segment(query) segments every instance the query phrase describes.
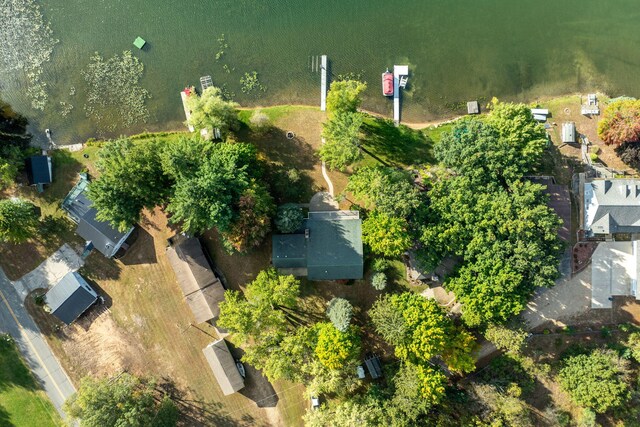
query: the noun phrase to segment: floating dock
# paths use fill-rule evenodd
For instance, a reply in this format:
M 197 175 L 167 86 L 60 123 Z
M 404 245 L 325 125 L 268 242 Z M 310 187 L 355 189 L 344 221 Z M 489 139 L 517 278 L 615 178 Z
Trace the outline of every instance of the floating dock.
M 400 87 L 404 88 L 406 85 L 409 73 L 408 69 L 408 65 L 394 65 L 393 69 L 394 81 L 394 93 L 393 97 L 394 109 L 394 122 L 397 126 L 400 122 L 400 108 L 401 104 L 400 99 Z
M 181 97 L 185 114 L 187 122 L 189 121 L 191 114 L 191 112 L 188 107 L 187 101 L 187 97 L 188 97 L 190 93 L 190 89 L 189 88 L 185 88 L 184 90 L 180 92 Z M 195 129 L 192 125 L 188 124 L 187 125 L 190 132 L 194 132 L 196 130 Z
M 326 111 L 327 84 L 327 55 L 322 55 L 321 58 L 321 107 L 320 105 L 321 111 Z
M 200 77 L 200 81 L 201 87 L 202 92 L 203 92 L 209 87 L 213 86 L 212 77 L 208 75 L 209 76 L 204 76 Z

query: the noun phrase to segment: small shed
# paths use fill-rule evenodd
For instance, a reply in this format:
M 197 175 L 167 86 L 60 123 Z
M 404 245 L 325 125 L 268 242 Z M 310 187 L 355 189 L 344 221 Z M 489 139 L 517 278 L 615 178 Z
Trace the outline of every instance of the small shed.
M 467 101 L 467 106 L 468 114 L 479 114 L 480 112 L 479 105 L 478 101 L 469 101 L 468 103 Z
M 379 378 L 383 375 L 382 370 L 382 366 L 379 357 L 375 355 L 369 353 L 365 359 L 365 364 L 369 373 L 373 379 Z
M 244 388 L 244 380 L 240 374 L 234 359 L 230 352 L 225 340 L 221 339 L 212 343 L 202 350 L 224 395 L 230 395 Z
M 52 184 L 52 161 L 50 157 L 45 155 L 38 155 L 36 156 L 32 156 L 26 159 L 26 171 L 29 185 L 37 185 Z
M 576 141 L 576 127 L 574 122 L 565 122 L 562 126 L 562 143 L 575 143 Z
M 98 298 L 97 294 L 80 274 L 76 272 L 70 272 L 64 276 L 61 280 L 46 293 L 45 298 L 47 305 L 50 309 L 52 314 L 63 322 L 68 325 L 74 321 L 96 302 Z

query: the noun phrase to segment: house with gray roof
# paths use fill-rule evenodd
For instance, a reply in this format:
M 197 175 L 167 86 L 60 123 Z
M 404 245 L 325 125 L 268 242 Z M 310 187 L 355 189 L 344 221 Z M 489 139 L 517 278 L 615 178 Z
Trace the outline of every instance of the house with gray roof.
M 200 242 L 197 238 L 178 235 L 170 238 L 170 245 L 166 251 L 168 259 L 175 273 L 176 277 L 185 299 L 191 310 L 197 323 L 209 322 L 218 318 L 219 312 L 219 304 L 224 301 L 225 288 L 214 272 L 211 264 Z
M 124 231 L 120 231 L 108 222 L 96 219 L 97 210 L 92 207 L 92 202 L 85 196 L 89 185 L 88 177 L 84 174 L 80 174 L 80 180 L 65 198 L 62 204 L 62 208 L 66 211 L 71 219 L 79 225 L 75 232 L 87 242 L 86 250 L 95 249 L 108 258 L 113 257 L 124 244 L 126 240 L 133 231 L 135 227 L 131 227 Z
M 98 300 L 97 294 L 80 274 L 76 272 L 69 272 L 55 285 L 46 293 L 45 297 L 46 303 L 49 308 L 51 313 L 67 325 L 73 322 Z
M 362 279 L 363 275 L 363 251 L 361 221 L 358 211 L 327 211 L 325 212 L 310 212 L 308 218 L 304 220 L 301 228 L 295 234 L 276 235 L 272 236 L 272 263 L 281 273 L 299 276 L 306 276 L 311 280 L 339 280 Z
M 221 339 L 210 344 L 202 350 L 218 383 L 224 395 L 230 395 L 240 390 L 245 386 L 243 378 L 239 371 L 234 358 L 231 354 L 225 340 Z
M 640 233 L 640 180 L 634 179 L 604 179 L 584 183 L 584 229 L 587 236 L 610 236 L 617 233 Z

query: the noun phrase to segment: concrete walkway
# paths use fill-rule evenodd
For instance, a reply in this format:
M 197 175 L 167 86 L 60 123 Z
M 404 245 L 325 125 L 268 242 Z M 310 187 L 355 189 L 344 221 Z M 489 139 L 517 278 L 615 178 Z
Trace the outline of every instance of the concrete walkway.
M 323 160 L 322 163 L 322 174 L 328 186 L 328 192 L 333 198 L 334 194 L 334 187 L 328 175 L 326 168 L 326 164 Z M 326 142 L 324 137 L 323 139 L 322 137 L 322 145 Z
M 39 329 L 24 307 L 23 298 L 0 268 L 0 331 L 11 335 L 14 339 L 27 364 L 61 416 L 67 418 L 62 409 L 63 403 L 76 391 L 68 376 L 51 350 Z

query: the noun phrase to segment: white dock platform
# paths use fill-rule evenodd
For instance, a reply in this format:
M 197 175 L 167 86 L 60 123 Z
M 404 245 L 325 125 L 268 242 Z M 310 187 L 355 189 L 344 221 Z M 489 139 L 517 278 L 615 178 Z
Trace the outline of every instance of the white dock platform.
M 327 85 L 327 55 L 322 55 L 321 58 L 321 107 L 320 105 L 321 111 L 326 111 L 326 107 Z
M 409 74 L 408 65 L 394 65 L 394 95 L 393 99 L 394 107 L 394 122 L 397 126 L 400 122 L 400 91 L 401 87 L 400 83 L 404 76 L 404 83 L 406 86 L 406 78 Z
M 184 90 L 180 92 L 181 97 L 186 118 L 187 122 L 189 121 L 191 114 L 191 112 L 188 107 L 187 102 L 187 95 Z M 194 132 L 196 130 L 195 129 L 192 125 L 188 124 L 187 125 L 190 132 Z
M 212 77 L 208 75 L 206 76 L 204 76 L 200 77 L 200 81 L 201 87 L 202 92 L 209 87 L 213 86 Z

